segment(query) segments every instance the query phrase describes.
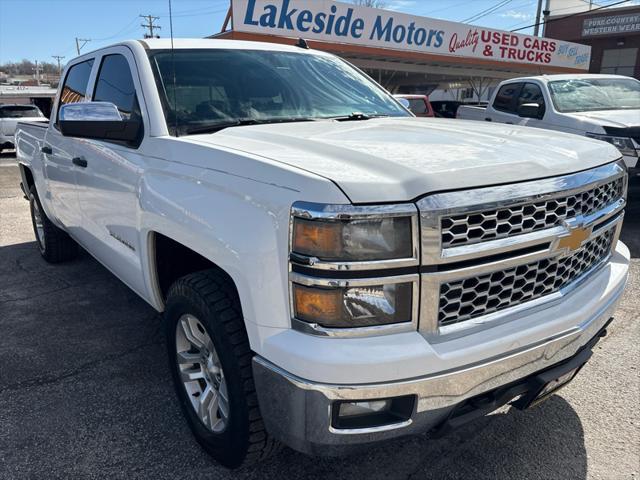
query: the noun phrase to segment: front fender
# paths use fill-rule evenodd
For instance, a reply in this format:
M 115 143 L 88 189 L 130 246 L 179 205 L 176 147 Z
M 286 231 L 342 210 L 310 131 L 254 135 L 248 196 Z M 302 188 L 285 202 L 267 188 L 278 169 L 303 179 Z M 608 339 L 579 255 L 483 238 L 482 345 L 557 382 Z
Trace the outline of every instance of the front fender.
M 333 183 L 304 172 L 300 174 L 291 169 L 282 169 L 277 182 L 267 181 L 263 174 L 258 178 L 234 175 L 218 170 L 209 170 L 182 164 L 167 162 L 166 168 L 147 170 L 140 183 L 141 233 L 144 237 L 139 244 L 147 246 L 146 261 L 152 267 L 154 261 L 148 239 L 152 232 L 160 233 L 187 247 L 213 262 L 233 279 L 237 288 L 246 322 L 277 331 L 290 327 L 288 284 L 289 215 L 292 203 L 299 200 L 340 203 L 349 202 Z M 155 292 L 155 301 L 163 308 L 156 281 L 150 274 L 147 280 L 150 291 Z M 252 346 L 260 340 L 249 335 Z M 155 268 L 147 268 L 147 272 L 153 272 Z

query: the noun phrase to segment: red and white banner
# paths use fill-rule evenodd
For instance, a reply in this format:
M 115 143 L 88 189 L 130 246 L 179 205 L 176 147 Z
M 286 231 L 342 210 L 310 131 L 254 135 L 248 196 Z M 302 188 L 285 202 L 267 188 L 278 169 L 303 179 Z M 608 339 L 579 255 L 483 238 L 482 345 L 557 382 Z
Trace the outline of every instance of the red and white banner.
M 363 7 L 327 0 L 232 0 L 234 31 L 302 38 L 321 41 L 461 57 L 588 70 L 592 47 L 575 43 L 531 36 L 465 24 L 417 16 L 386 10 Z

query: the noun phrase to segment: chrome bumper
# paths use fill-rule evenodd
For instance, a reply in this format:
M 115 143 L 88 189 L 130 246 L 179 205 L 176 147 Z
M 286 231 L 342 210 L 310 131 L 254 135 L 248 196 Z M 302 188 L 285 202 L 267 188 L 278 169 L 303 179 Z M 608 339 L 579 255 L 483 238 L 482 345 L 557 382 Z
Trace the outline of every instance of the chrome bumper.
M 402 436 L 427 432 L 441 424 L 455 407 L 467 399 L 515 382 L 571 358 L 601 331 L 612 316 L 620 300 L 624 287 L 624 281 L 604 305 L 586 321 L 572 329 L 538 343 L 480 363 L 424 377 L 389 383 L 357 385 L 337 385 L 314 383 L 290 374 L 259 356 L 254 357 L 253 370 L 263 419 L 270 434 L 294 449 L 315 455 L 334 455 L 347 452 L 352 447 Z M 334 401 L 380 399 L 414 394 L 416 400 L 413 414 L 409 420 L 381 427 L 346 430 L 334 429 L 331 424 L 332 406 Z

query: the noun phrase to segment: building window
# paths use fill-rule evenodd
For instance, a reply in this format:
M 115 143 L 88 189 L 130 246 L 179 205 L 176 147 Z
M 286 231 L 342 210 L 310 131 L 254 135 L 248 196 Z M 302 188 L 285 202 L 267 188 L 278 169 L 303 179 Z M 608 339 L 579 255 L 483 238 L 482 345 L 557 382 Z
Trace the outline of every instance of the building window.
M 638 48 L 626 48 L 624 49 L 607 49 L 603 50 L 603 53 L 600 73 L 607 74 L 615 74 L 629 76 L 633 76 L 635 70 Z
M 462 99 L 473 99 L 474 97 L 474 92 L 473 88 L 467 88 L 462 91 Z

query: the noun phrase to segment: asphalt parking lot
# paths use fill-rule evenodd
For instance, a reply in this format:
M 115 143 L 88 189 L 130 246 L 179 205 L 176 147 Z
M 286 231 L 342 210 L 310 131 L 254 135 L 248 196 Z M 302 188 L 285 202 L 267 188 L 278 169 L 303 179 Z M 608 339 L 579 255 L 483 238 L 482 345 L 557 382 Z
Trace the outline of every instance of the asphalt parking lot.
M 41 259 L 35 245 L 28 208 L 19 188 L 19 172 L 11 152 L 0 155 L 0 478 L 139 478 L 294 479 L 298 478 L 435 479 L 640 479 L 640 179 L 633 180 L 623 237 L 634 256 L 629 286 L 610 333 L 598 346 L 594 357 L 573 384 L 546 402 L 526 412 L 503 410 L 441 439 L 409 438 L 382 445 L 356 456 L 341 458 L 312 458 L 287 449 L 273 459 L 254 468 L 232 472 L 216 465 L 197 445 L 182 418 L 173 390 L 159 327 L 159 315 L 86 253 L 72 263 L 51 267 Z

